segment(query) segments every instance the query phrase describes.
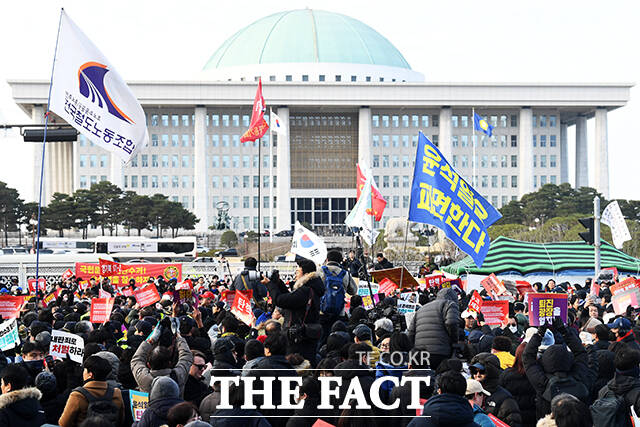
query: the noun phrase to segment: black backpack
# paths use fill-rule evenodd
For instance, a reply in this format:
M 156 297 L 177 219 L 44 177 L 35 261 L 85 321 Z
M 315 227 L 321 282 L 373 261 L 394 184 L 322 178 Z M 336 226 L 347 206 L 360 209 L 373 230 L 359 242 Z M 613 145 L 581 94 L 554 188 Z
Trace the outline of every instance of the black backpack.
M 594 427 L 624 427 L 633 425 L 631 421 L 630 408 L 623 396 L 618 396 L 610 390 L 605 394 L 594 401 L 590 408 Z
M 545 389 L 542 396 L 548 403 L 557 395 L 563 393 L 567 393 L 574 396 L 583 402 L 590 402 L 590 394 L 588 389 L 583 383 L 576 381 L 573 377 L 560 373 L 556 373 L 549 378 Z
M 108 421 L 113 425 L 117 425 L 118 421 L 119 409 L 113 402 L 114 387 L 108 384 L 104 396 L 100 397 L 95 396 L 83 387 L 78 387 L 73 390 L 82 394 L 88 402 L 87 418 L 94 417 L 99 417 Z

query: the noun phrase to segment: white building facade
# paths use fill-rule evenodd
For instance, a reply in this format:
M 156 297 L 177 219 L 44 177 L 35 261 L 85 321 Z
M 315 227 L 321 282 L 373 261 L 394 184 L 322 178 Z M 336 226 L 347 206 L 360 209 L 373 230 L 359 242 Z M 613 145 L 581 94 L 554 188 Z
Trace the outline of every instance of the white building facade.
M 569 182 L 568 126 L 576 126 L 576 186 L 593 186 L 608 197 L 609 186 L 608 171 L 607 112 L 625 105 L 629 97 L 630 84 L 458 83 L 432 83 L 410 68 L 400 53 L 382 36 L 357 20 L 328 12 L 302 10 L 270 15 L 238 32 L 219 48 L 205 67 L 201 81 L 129 83 L 146 112 L 150 143 L 125 167 L 118 159 L 80 136 L 78 141 L 49 150 L 45 186 L 46 200 L 55 192 L 85 188 L 106 179 L 126 190 L 149 195 L 160 193 L 192 210 L 200 220 L 198 229 L 203 232 L 214 223 L 219 202 L 228 202 L 232 228 L 239 231 L 261 228 L 276 231 L 289 229 L 297 218 L 319 228 L 339 228 L 355 201 L 356 162 L 364 162 L 372 167 L 375 180 L 388 202 L 383 219 L 407 214 L 419 130 L 432 140 L 455 167 L 497 209 L 547 183 L 557 184 Z M 279 116 L 287 130 L 286 135 L 261 138 L 259 142 L 241 144 L 239 138 L 248 127 L 257 78 L 262 78 L 265 104 Z M 48 81 L 10 81 L 15 101 L 36 120 L 46 103 Z M 473 131 L 472 108 L 495 127 L 492 138 Z M 595 152 L 587 153 L 587 119 L 595 120 Z M 588 155 L 596 156 L 595 182 L 588 182 Z M 41 159 L 35 158 L 33 174 L 38 174 Z M 246 46 L 262 46 L 255 53 Z M 307 31 L 309 19 L 315 27 Z

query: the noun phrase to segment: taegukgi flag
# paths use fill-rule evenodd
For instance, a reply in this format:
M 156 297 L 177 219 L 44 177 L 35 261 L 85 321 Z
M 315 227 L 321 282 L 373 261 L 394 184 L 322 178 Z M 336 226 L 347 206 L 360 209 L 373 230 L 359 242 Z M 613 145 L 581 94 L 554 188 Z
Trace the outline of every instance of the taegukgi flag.
M 291 252 L 305 258 L 312 260 L 318 265 L 325 262 L 327 254 L 327 249 L 326 245 L 322 239 L 296 221 L 294 234 L 292 242 Z
M 144 111 L 127 85 L 107 59 L 66 14 L 63 9 L 60 23 L 59 38 L 53 72 L 49 110 L 55 113 L 94 143 L 118 155 L 124 162 L 128 162 L 133 155 L 149 141 Z
M 447 161 L 437 147 L 433 144 L 420 131 L 419 136 L 411 194 L 409 216 L 409 221 L 431 224 L 443 230 L 448 238 L 463 251 L 472 257 L 477 267 L 481 266 L 489 249 L 490 241 L 487 230 L 489 226 L 503 216 L 461 177 Z
M 271 129 L 280 135 L 284 135 L 286 134 L 286 130 L 283 122 L 274 112 L 270 112 L 270 125 Z

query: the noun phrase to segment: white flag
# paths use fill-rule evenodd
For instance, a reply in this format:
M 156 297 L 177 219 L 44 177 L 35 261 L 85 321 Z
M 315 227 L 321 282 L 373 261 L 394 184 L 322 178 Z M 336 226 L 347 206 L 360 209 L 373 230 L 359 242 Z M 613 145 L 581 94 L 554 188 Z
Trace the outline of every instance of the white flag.
M 370 171 L 367 177 L 359 199 L 354 207 L 345 220 L 345 224 L 350 227 L 358 227 L 362 229 L 360 234 L 367 244 L 371 246 L 376 239 L 379 233 L 372 227 L 372 221 L 373 217 L 367 211 L 371 209 L 372 203 L 372 186 L 373 180 Z
M 95 144 L 117 154 L 124 162 L 128 162 L 133 155 L 149 141 L 144 111 L 127 85 L 107 59 L 62 10 L 58 45 L 52 80 L 50 104 L 49 108 Z
M 326 245 L 322 239 L 296 221 L 294 234 L 292 242 L 291 252 L 305 258 L 312 260 L 319 265 L 323 263 L 326 259 L 327 253 L 327 249 Z
M 610 202 L 604 210 L 601 217 L 601 223 L 610 226 L 613 241 L 616 248 L 621 249 L 625 241 L 631 240 L 631 236 L 617 201 Z
M 282 120 L 273 112 L 271 112 L 270 115 L 270 125 L 271 129 L 280 135 L 285 135 L 286 133 L 286 129 Z

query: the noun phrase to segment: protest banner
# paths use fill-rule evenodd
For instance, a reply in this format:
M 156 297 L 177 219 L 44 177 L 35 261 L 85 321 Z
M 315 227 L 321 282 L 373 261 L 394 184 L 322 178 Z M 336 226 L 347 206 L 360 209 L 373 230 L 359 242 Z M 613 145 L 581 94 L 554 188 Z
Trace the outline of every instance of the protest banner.
M 430 276 L 425 276 L 423 279 L 425 283 L 425 287 L 422 289 L 427 288 L 437 287 L 441 286 L 444 282 L 452 281 L 449 279 L 446 276 L 442 275 L 428 275 Z
M 22 308 L 24 301 L 24 297 L 20 296 L 14 296 L 4 295 L 0 297 L 0 314 L 3 319 L 8 319 L 15 318 L 19 317 L 21 308 Z
M 504 324 L 507 320 L 509 312 L 509 302 L 505 300 L 501 300 L 499 301 L 483 301 L 480 308 L 480 312 L 483 314 L 486 324 L 491 325 L 500 325 Z
M 613 285 L 609 288 L 611 292 L 612 296 L 614 296 L 618 294 L 633 288 L 638 288 L 638 283 L 636 279 L 630 277 L 619 283 Z
M 173 278 L 177 279 L 178 281 L 182 280 L 182 264 L 178 263 L 162 264 L 147 263 L 143 264 L 121 264 L 121 270 L 119 274 L 109 276 L 112 286 L 127 286 L 130 279 L 134 279 L 136 285 L 144 285 L 150 277 L 154 279 L 158 276 L 163 276 L 167 281 Z M 95 263 L 76 263 L 76 276 L 82 279 L 87 280 L 92 277 L 97 277 L 101 276 L 100 264 Z
M 594 281 L 595 282 L 592 282 L 590 289 L 590 294 L 592 295 L 599 296 L 600 287 L 599 284 Z
M 160 300 L 160 296 L 158 290 L 154 284 L 150 284 L 134 291 L 134 295 L 138 304 L 142 307 L 145 307 L 153 304 Z
M 0 350 L 3 351 L 11 349 L 15 347 L 20 344 L 20 338 L 18 333 L 17 320 L 14 318 L 6 321 L 0 324 Z
M 84 343 L 83 338 L 77 335 L 53 329 L 51 333 L 51 340 L 49 350 L 49 354 L 52 356 L 66 359 L 68 353 L 71 360 L 78 363 L 82 363 L 83 359 Z
M 104 277 L 108 277 L 121 274 L 122 264 L 109 260 L 99 259 L 100 276 Z
M 535 292 L 534 288 L 533 287 L 529 282 L 521 280 L 517 280 L 516 279 L 515 284 L 517 290 L 520 295 L 524 295 L 527 293 Z
M 398 285 L 392 281 L 387 278 L 383 278 L 380 282 L 379 284 L 378 291 L 379 293 L 383 293 L 387 296 L 388 296 L 393 293 L 397 288 L 398 290 Z
M 416 311 L 418 307 L 417 300 L 418 302 L 418 296 L 417 292 L 406 292 L 400 294 L 400 297 L 397 302 L 397 308 L 399 313 L 404 314 L 408 313 L 412 313 Z
M 99 298 L 109 298 L 113 296 L 108 292 L 100 288 L 99 291 Z
M 640 289 L 634 287 L 624 291 L 620 291 L 613 295 L 611 299 L 615 314 L 620 315 L 625 314 L 627 307 L 630 305 L 635 308 L 640 307 Z
M 123 288 L 122 289 L 122 293 L 125 297 L 134 296 L 134 290 L 130 287 L 125 287 Z
M 498 278 L 493 273 L 481 281 L 481 284 L 488 294 L 493 300 L 497 300 L 499 296 L 506 292 L 506 288 Z
M 147 393 L 134 390 L 129 390 L 130 404 L 131 411 L 132 415 L 134 421 L 140 421 L 144 412 L 148 407 L 149 394 Z
M 374 305 L 372 297 L 369 295 L 367 295 L 362 297 L 363 305 L 366 310 L 369 310 L 374 308 Z
M 46 278 L 39 278 L 36 285 L 36 280 L 37 279 L 33 278 L 27 280 L 28 284 L 29 293 L 34 293 L 34 295 L 37 291 L 37 290 L 42 292 L 46 290 Z
M 109 320 L 114 303 L 115 298 L 105 298 L 100 297 L 100 298 L 91 298 L 90 321 L 92 323 L 103 323 Z
M 187 304 L 189 307 L 194 308 L 198 307 L 199 303 L 199 299 L 197 294 L 192 289 L 187 286 L 187 289 L 183 288 L 179 289 L 176 286 L 176 290 L 173 293 L 174 302 L 178 302 L 180 304 Z
M 371 295 L 371 291 L 375 296 L 379 291 L 379 284 L 375 283 L 368 282 L 364 280 L 359 282 L 358 286 L 358 290 L 357 294 L 361 296 Z M 370 292 L 369 285 L 371 286 L 371 290 Z
M 49 294 L 42 299 L 43 306 L 46 307 L 50 304 L 56 300 L 61 291 L 60 289 L 57 290 Z
M 72 278 L 74 274 L 73 270 L 69 269 L 67 269 L 62 275 L 61 277 L 63 281 L 66 280 L 70 279 Z
M 483 301 L 482 301 L 481 297 L 477 291 L 478 290 L 474 290 L 474 291 L 468 305 L 468 309 L 476 312 L 480 312 L 482 304 Z
M 409 220 L 433 225 L 444 231 L 446 236 L 461 250 L 471 256 L 477 266 L 481 266 L 489 249 L 490 241 L 487 228 L 503 216 L 456 172 L 439 150 L 423 133 L 419 132 L 409 210 Z
M 419 288 L 420 284 L 416 280 L 406 268 L 407 267 L 395 267 L 388 269 L 370 271 L 370 274 L 377 283 L 381 284 L 385 278 L 392 282 L 398 288 L 409 288 L 414 289 Z M 379 292 L 383 292 L 381 289 Z
M 226 303 L 227 307 L 231 307 L 235 298 L 235 291 L 226 290 L 226 289 L 221 291 L 220 301 L 222 301 Z
M 548 293 L 528 293 L 529 313 L 529 320 L 530 326 L 540 326 L 545 324 L 550 325 L 554 318 L 560 318 L 566 325 L 567 319 L 568 307 L 567 302 L 568 298 L 568 294 Z
M 231 306 L 231 313 L 233 314 L 240 320 L 247 325 L 251 327 L 254 317 L 251 306 L 251 301 L 244 292 L 235 292 L 234 300 Z

